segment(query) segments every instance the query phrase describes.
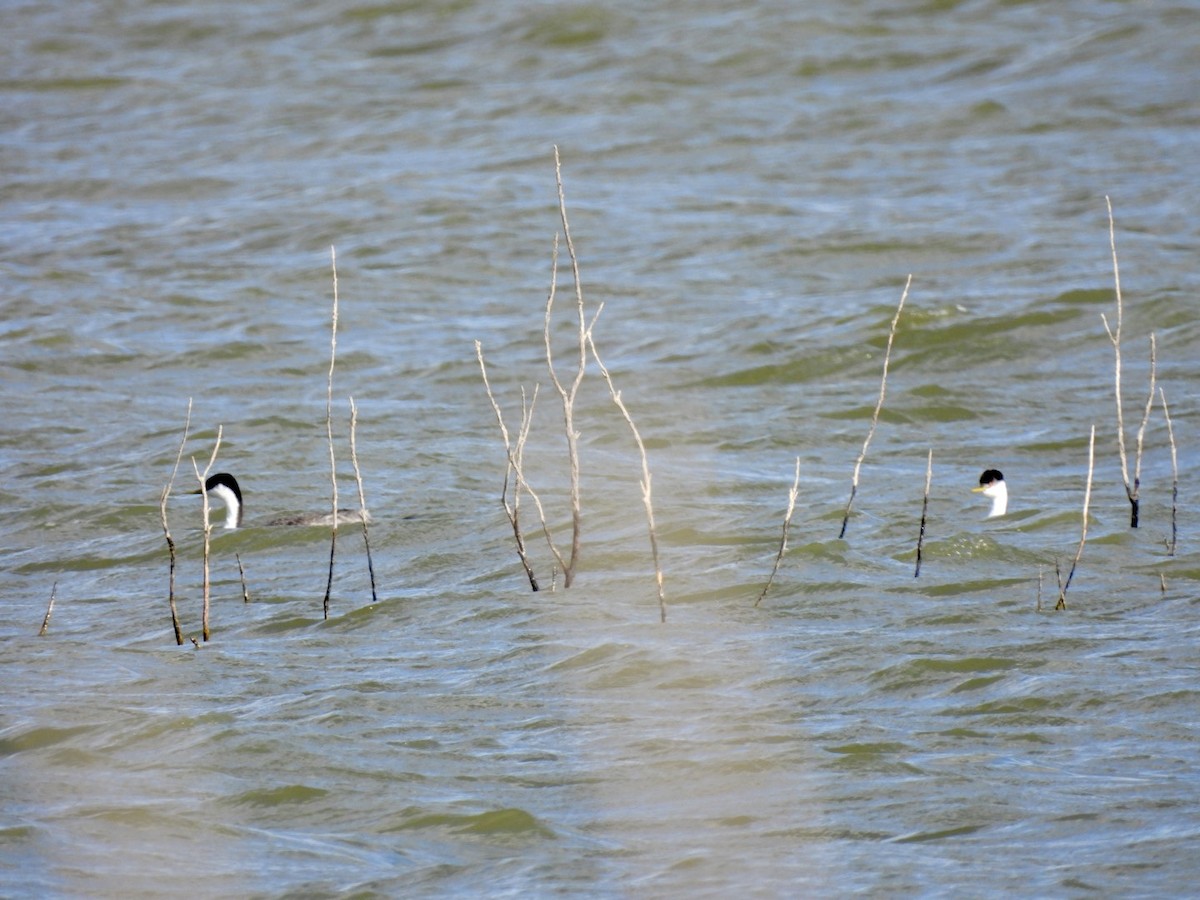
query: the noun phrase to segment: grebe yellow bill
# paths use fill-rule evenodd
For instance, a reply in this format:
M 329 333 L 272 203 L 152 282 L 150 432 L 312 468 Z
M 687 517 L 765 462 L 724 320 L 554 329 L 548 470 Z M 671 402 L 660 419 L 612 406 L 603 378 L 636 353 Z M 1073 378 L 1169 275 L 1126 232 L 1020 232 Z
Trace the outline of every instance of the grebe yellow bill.
M 218 473 L 206 479 L 205 488 L 210 498 L 215 498 L 224 504 L 226 512 L 224 529 L 231 530 L 241 527 L 243 520 L 243 502 L 241 490 L 236 479 L 230 473 Z M 332 513 L 318 513 L 286 516 L 270 520 L 266 524 L 270 526 L 333 526 L 334 518 Z M 351 524 L 372 521 L 368 512 L 364 510 L 339 509 L 337 513 L 337 524 Z M 199 489 L 191 493 L 198 495 L 202 493 Z
M 973 492 L 981 493 L 992 500 L 992 505 L 987 518 L 997 517 L 1005 515 L 1007 510 L 1008 494 L 1003 474 L 997 469 L 987 469 L 981 474 L 978 487 L 972 488 Z

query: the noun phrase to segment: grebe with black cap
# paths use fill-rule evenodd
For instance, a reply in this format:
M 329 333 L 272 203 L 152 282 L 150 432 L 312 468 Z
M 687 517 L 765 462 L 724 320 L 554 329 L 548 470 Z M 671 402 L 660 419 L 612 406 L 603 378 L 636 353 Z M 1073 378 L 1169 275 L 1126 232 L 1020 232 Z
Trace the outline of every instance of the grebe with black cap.
M 228 473 L 219 473 L 209 477 L 205 484 L 205 489 L 209 496 L 218 499 L 224 504 L 226 512 L 224 529 L 231 530 L 241 527 L 243 519 L 243 503 L 242 494 L 236 478 Z M 270 526 L 330 526 L 334 524 L 333 513 L 318 513 L 280 517 L 266 522 Z M 337 513 L 337 524 L 351 524 L 371 521 L 369 513 L 363 510 L 339 509 Z M 201 494 L 198 489 L 194 494 Z
M 972 492 L 978 492 L 991 499 L 992 503 L 988 518 L 997 517 L 1005 515 L 1007 510 L 1008 494 L 1003 474 L 998 469 L 987 469 L 981 474 L 978 487 L 972 488 Z

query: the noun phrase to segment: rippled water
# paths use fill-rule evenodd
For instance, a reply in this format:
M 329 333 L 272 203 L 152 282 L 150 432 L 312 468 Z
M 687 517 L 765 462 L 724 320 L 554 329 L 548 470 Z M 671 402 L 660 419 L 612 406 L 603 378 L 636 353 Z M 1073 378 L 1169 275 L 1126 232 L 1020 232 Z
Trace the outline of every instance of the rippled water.
M 1130 445 L 1145 397 L 1152 330 L 1184 474 L 1196 468 L 1199 41 L 1190 4 L 961 2 L 697 4 L 461 3 L 12 3 L 5 8 L 0 207 L 3 552 L 0 885 L 7 896 L 319 896 L 602 896 L 991 895 L 1188 895 L 1197 880 L 1197 511 L 1186 478 L 1179 493 L 1179 551 L 1170 556 L 1172 461 L 1160 410 L 1145 431 L 1141 528 L 1131 532 L 1116 448 L 1112 351 L 1100 315 L 1115 316 L 1105 194 L 1112 197 L 1124 295 L 1124 380 Z M 554 592 L 529 593 L 499 501 L 505 459 L 473 354 L 481 340 L 497 395 L 515 428 L 522 388 L 542 383 L 526 460 L 561 541 L 569 530 L 561 411 L 548 385 L 540 336 L 557 218 L 552 146 L 558 145 L 589 311 L 605 305 L 594 336 L 648 444 L 667 604 L 660 624 L 634 445 L 593 366 L 579 392 L 584 544 L 576 586 L 565 591 L 524 504 L 534 564 Z M 324 531 L 251 527 L 214 539 L 212 641 L 176 647 L 167 610 L 167 554 L 156 510 L 193 400 L 192 430 L 171 509 L 184 633 L 200 637 L 200 532 L 190 456 L 203 465 L 222 427 L 219 467 L 240 475 L 251 520 L 329 503 L 324 428 L 334 244 L 340 304 L 335 386 L 341 498 L 353 497 L 345 397 L 354 395 L 380 602 L 373 604 L 360 535 L 342 530 L 329 621 L 321 618 L 329 539 Z M 914 277 L 894 345 L 885 407 L 863 468 L 845 541 L 836 536 L 877 395 L 889 324 L 909 273 Z M 1068 567 L 1079 538 L 1091 425 L 1098 429 L 1088 541 L 1063 611 L 1054 612 L 1056 563 Z M 797 455 L 802 473 L 789 550 L 768 598 L 753 606 L 772 566 Z M 1006 472 L 1012 513 L 992 522 L 969 487 L 990 466 Z M 562 264 L 553 337 L 564 374 L 572 363 L 572 280 Z M 928 449 L 934 465 L 923 569 L 912 577 Z M 251 602 L 243 603 L 235 556 L 244 564 Z M 54 591 L 48 634 L 35 636 Z

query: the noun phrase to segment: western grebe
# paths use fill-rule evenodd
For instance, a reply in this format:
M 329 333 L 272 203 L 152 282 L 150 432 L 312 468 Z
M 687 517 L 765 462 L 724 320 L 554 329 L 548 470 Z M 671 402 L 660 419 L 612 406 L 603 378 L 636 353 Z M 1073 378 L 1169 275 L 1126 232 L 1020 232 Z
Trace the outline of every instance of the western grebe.
M 987 518 L 1004 516 L 1007 510 L 1008 494 L 1003 474 L 997 469 L 986 469 L 980 477 L 978 487 L 972 488 L 972 492 L 978 492 L 992 499 L 992 505 Z
M 205 484 L 205 488 L 210 497 L 215 498 L 224 503 L 226 510 L 224 529 L 231 530 L 241 527 L 243 518 L 243 503 L 241 490 L 236 479 L 229 473 L 219 473 L 209 477 Z M 332 513 L 316 513 L 281 517 L 266 522 L 270 526 L 331 526 L 334 522 Z M 337 515 L 337 524 L 350 524 L 372 521 L 368 511 L 339 509 Z M 201 494 L 198 489 L 194 494 Z

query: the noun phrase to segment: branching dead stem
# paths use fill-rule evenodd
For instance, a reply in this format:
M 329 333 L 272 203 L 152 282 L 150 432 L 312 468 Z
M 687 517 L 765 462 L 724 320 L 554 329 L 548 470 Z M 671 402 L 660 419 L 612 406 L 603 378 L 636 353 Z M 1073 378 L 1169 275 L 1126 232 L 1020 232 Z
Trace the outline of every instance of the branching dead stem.
M 1126 443 L 1122 393 L 1122 368 L 1121 341 L 1123 321 L 1123 302 L 1117 253 L 1115 245 L 1115 227 L 1111 199 L 1106 196 L 1109 223 L 1110 245 L 1113 267 L 1115 296 L 1117 305 L 1115 327 L 1111 327 L 1106 315 L 1101 314 L 1102 322 L 1114 350 L 1114 395 L 1116 403 L 1118 451 L 1124 487 L 1131 507 L 1130 528 L 1139 528 L 1139 505 L 1140 475 L 1144 434 L 1155 395 L 1156 363 L 1156 337 L 1151 333 L 1151 357 L 1148 398 L 1143 417 L 1136 439 L 1136 452 L 1133 480 L 1130 479 Z
M 572 519 L 572 537 L 570 557 L 563 566 L 563 585 L 568 588 L 573 584 L 581 548 L 582 514 L 578 442 L 580 435 L 575 428 L 574 419 L 575 401 L 586 370 L 588 343 L 591 327 L 586 320 L 583 293 L 578 259 L 569 227 L 558 147 L 554 146 L 556 183 L 563 238 L 567 248 L 573 274 L 576 304 L 578 364 L 569 388 L 564 386 L 555 369 L 552 350 L 551 329 L 552 312 L 557 290 L 558 240 L 556 235 L 553 252 L 551 286 L 547 300 L 544 328 L 544 338 L 548 367 L 552 383 L 561 398 L 570 472 L 570 500 Z
M 520 522 L 520 496 L 522 491 L 528 493 L 535 505 L 549 549 L 560 565 L 564 565 L 562 557 L 553 540 L 540 498 L 527 481 L 524 474 L 524 449 L 532 421 L 533 410 L 538 392 L 536 384 L 530 402 L 526 405 L 524 388 L 522 391 L 522 419 L 515 444 L 511 439 L 502 412 L 489 381 L 481 343 L 478 339 L 475 343 L 476 355 L 485 389 L 499 428 L 506 453 L 507 465 L 501 499 L 514 534 L 518 556 L 533 591 L 539 591 L 540 587 L 531 563 Z M 510 476 L 515 479 L 512 502 L 508 501 L 508 489 Z

